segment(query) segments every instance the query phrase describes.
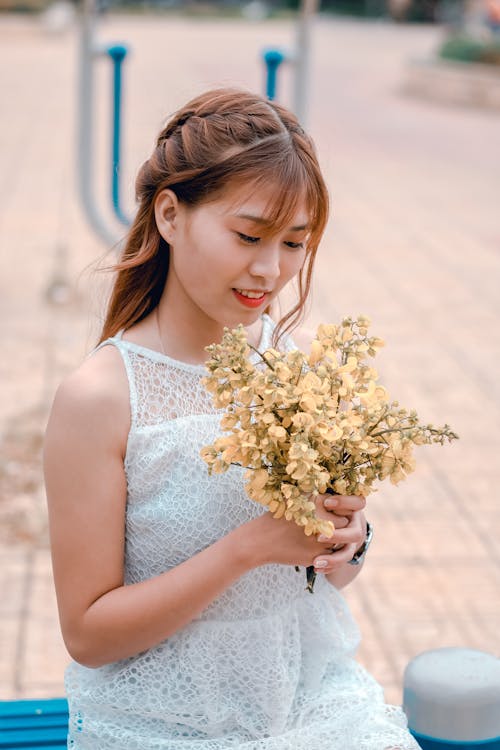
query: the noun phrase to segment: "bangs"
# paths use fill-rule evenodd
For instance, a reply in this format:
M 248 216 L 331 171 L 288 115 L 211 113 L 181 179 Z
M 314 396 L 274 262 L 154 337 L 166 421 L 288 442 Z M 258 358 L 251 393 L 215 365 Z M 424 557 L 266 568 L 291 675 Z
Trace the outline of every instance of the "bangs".
M 253 162 L 245 176 L 241 175 L 234 180 L 238 188 L 244 187 L 248 194 L 270 191 L 272 196 L 266 205 L 264 218 L 273 231 L 280 232 L 291 226 L 301 205 L 305 205 L 307 229 L 310 239 L 309 245 L 316 246 L 323 232 L 328 211 L 327 200 L 323 186 L 318 184 L 314 170 L 308 170 L 294 149 L 290 149 L 278 159 L 275 151 L 271 164 L 267 164 L 265 160 Z
M 301 206 L 305 205 L 307 217 L 306 221 L 309 232 L 315 223 L 316 206 L 312 206 L 309 198 L 310 192 L 306 177 L 303 173 L 302 169 L 295 164 L 293 169 L 288 168 L 280 175 L 275 169 L 264 175 L 260 169 L 258 175 L 250 176 L 246 188 L 250 194 L 254 193 L 269 192 L 271 196 L 264 209 L 264 218 L 273 231 L 280 232 L 290 227 L 295 220 L 296 215 Z
M 307 227 L 309 234 L 308 249 L 316 249 L 325 227 L 328 215 L 328 192 L 316 162 L 305 148 L 297 148 L 297 143 L 293 144 L 287 135 L 280 134 L 269 137 L 242 151 L 230 154 L 221 162 L 210 169 L 210 179 L 205 173 L 204 178 L 209 187 L 206 199 L 212 200 L 224 195 L 242 191 L 248 195 L 271 191 L 272 196 L 266 207 L 264 218 L 273 231 L 279 232 L 284 230 L 292 224 L 300 204 L 304 205 L 307 213 Z

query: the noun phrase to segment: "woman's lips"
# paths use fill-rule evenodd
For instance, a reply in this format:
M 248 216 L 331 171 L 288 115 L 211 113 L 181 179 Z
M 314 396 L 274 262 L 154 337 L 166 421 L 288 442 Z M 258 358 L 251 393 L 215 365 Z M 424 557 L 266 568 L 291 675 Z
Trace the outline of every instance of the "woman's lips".
M 233 288 L 232 290 L 237 300 L 245 306 L 251 308 L 256 308 L 262 305 L 266 300 L 268 298 L 269 292 L 263 291 L 259 297 L 249 297 L 245 295 L 240 293 L 237 289 Z M 252 290 L 248 290 L 255 294 L 258 292 L 256 291 Z

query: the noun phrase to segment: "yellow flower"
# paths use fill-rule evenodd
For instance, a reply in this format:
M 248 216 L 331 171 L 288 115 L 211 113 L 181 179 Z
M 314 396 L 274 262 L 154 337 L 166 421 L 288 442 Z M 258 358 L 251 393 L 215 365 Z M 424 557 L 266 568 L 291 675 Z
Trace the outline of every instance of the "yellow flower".
M 347 360 L 346 364 L 338 368 L 338 373 L 348 373 L 353 372 L 356 368 L 358 364 L 358 359 L 354 356 L 349 356 Z
M 321 342 L 326 339 L 333 341 L 336 336 L 337 332 L 337 326 L 330 324 L 320 324 L 317 330 L 317 337 Z
M 310 413 L 302 412 L 296 412 L 291 419 L 292 424 L 299 429 L 304 429 L 310 427 L 314 424 L 314 420 Z
M 374 380 L 370 380 L 366 385 L 365 390 L 361 391 L 357 391 L 356 394 L 360 399 L 363 403 L 368 404 L 372 402 L 375 396 L 375 400 L 379 400 L 376 397 L 376 388 Z
M 310 469 L 309 463 L 305 461 L 298 461 L 294 460 L 289 463 L 286 467 L 286 471 L 292 479 L 299 481 L 307 476 Z
M 322 382 L 315 372 L 311 370 L 305 374 L 301 380 L 301 385 L 304 390 L 316 390 L 321 388 Z
M 388 399 L 388 394 L 386 390 L 383 386 L 377 385 L 375 389 L 375 394 L 377 398 L 378 401 L 387 401 Z
M 334 482 L 334 488 L 336 493 L 342 495 L 346 494 L 347 488 L 347 481 L 344 479 L 339 479 Z
M 237 415 L 230 412 L 223 415 L 221 419 L 221 428 L 225 431 L 230 430 L 237 425 L 239 420 Z
M 243 405 L 249 405 L 252 403 L 254 392 L 252 388 L 248 386 L 243 386 L 239 391 L 239 399 Z
M 311 346 L 310 352 L 308 360 L 308 364 L 312 367 L 320 361 L 324 354 L 324 349 L 322 345 L 317 339 L 312 341 Z
M 272 437 L 276 438 L 279 442 L 285 439 L 289 436 L 287 432 L 282 426 L 274 425 L 269 427 L 268 434 Z
M 302 394 L 299 401 L 299 405 L 301 409 L 305 412 L 312 412 L 316 411 L 316 399 L 312 393 L 307 392 Z

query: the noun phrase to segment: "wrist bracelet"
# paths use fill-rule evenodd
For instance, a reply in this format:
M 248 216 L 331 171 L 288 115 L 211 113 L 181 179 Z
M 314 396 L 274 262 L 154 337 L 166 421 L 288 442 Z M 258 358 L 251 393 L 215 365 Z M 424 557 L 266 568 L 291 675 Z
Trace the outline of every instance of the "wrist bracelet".
M 366 524 L 366 535 L 365 539 L 363 543 L 356 552 L 353 557 L 348 563 L 352 565 L 357 565 L 361 564 L 365 556 L 372 539 L 373 535 L 373 527 L 368 521 Z

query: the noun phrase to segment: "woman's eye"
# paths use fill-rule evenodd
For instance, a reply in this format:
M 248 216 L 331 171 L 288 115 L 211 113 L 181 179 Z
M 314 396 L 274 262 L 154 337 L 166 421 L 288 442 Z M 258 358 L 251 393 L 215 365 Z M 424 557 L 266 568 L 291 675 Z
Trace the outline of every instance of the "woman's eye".
M 253 244 L 257 243 L 260 239 L 260 238 L 247 235 L 240 232 L 237 232 L 238 235 L 240 239 L 244 242 L 248 244 Z
M 302 242 L 295 243 L 293 242 L 284 242 L 286 243 L 284 244 L 293 249 L 300 249 L 304 247 L 304 243 Z

